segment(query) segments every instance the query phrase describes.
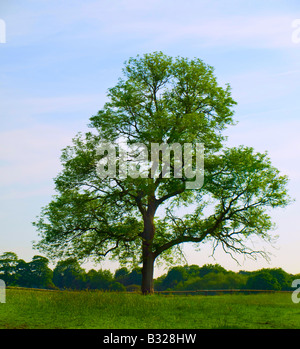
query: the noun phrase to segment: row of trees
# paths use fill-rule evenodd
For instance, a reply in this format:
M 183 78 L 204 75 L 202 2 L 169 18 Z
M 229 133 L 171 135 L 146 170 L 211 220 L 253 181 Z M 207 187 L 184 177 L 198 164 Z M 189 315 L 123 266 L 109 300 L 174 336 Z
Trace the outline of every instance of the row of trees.
M 53 270 L 49 268 L 49 260 L 41 256 L 34 256 L 30 262 L 26 262 L 18 257 L 14 252 L 5 252 L 0 257 L 0 279 L 4 280 L 7 286 L 15 286 L 35 288 L 62 289 L 94 289 L 120 291 L 124 291 L 129 284 L 141 284 L 141 270 L 134 270 L 125 274 L 122 269 L 118 270 L 114 275 L 108 270 L 101 269 L 97 271 L 93 269 L 87 272 L 80 265 L 76 258 L 71 258 L 58 262 Z
M 196 265 L 186 266 L 177 266 L 170 269 L 167 274 L 162 276 L 155 280 L 155 286 L 156 290 L 185 290 L 218 289 L 239 289 L 274 290 L 292 290 L 291 285 L 293 280 L 300 277 L 300 276 L 289 274 L 280 268 L 267 269 L 263 269 L 251 272 L 245 271 L 234 272 L 232 271 L 228 271 L 218 264 L 214 265 L 209 264 L 201 267 Z
M 18 258 L 16 254 L 12 252 L 5 252 L 0 257 L 0 278 L 3 279 L 8 286 L 14 286 L 38 288 L 63 289 L 74 289 L 78 290 L 87 289 L 93 289 L 116 291 L 129 291 L 140 290 L 142 279 L 142 272 L 141 268 L 135 268 L 131 271 L 124 267 L 117 269 L 113 275 L 111 271 L 101 269 L 97 271 L 93 269 L 87 271 L 81 267 L 78 261 L 74 257 L 63 261 L 59 261 L 52 271 L 49 267 L 49 260 L 42 256 L 34 256 L 30 262 L 26 262 Z M 167 273 L 154 280 L 155 289 L 159 291 L 166 290 L 189 290 L 212 289 L 249 289 L 272 290 L 291 290 L 292 279 L 300 278 L 300 275 L 295 275 L 289 274 L 280 268 L 272 269 L 263 269 L 251 272 L 245 271 L 234 272 L 226 270 L 218 264 L 213 265 L 207 264 L 201 267 L 197 265 L 178 266 L 170 268 Z

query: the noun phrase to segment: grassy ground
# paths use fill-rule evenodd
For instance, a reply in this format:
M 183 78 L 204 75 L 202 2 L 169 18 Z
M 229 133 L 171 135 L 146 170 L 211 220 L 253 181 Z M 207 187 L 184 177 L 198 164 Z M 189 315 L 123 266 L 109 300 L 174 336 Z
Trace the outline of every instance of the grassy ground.
M 124 294 L 95 292 L 43 291 L 8 289 L 6 295 L 6 303 L 0 303 L 0 328 L 69 328 L 76 329 L 80 328 L 117 329 L 180 329 L 243 328 L 263 329 L 268 328 L 300 328 L 300 305 L 292 302 L 290 294 L 223 295 L 209 296 L 165 296 L 161 295 L 145 296 L 137 294 Z

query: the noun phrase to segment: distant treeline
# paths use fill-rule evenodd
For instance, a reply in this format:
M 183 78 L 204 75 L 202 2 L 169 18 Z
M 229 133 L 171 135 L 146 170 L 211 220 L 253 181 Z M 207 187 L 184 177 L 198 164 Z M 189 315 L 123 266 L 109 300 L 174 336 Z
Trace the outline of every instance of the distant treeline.
M 117 269 L 114 274 L 109 270 L 91 270 L 87 271 L 81 267 L 76 258 L 70 258 L 66 260 L 59 261 L 53 270 L 49 268 L 49 260 L 42 256 L 34 256 L 30 262 L 26 262 L 18 257 L 14 252 L 5 252 L 0 257 L 0 279 L 4 280 L 7 286 L 14 286 L 34 288 L 61 289 L 72 289 L 81 290 L 88 289 L 95 290 L 126 291 L 139 291 L 142 278 L 141 268 L 136 268 L 129 270 L 125 267 Z M 293 275 L 286 272 L 280 268 L 264 269 L 250 272 L 246 271 L 235 272 L 226 270 L 218 264 L 206 264 L 201 267 L 197 265 L 176 266 L 169 268 L 167 273 L 155 279 L 154 284 L 155 290 L 159 291 L 174 290 L 183 291 L 187 290 L 232 289 L 281 290 L 292 290 L 291 285 L 293 280 L 300 278 L 300 274 Z

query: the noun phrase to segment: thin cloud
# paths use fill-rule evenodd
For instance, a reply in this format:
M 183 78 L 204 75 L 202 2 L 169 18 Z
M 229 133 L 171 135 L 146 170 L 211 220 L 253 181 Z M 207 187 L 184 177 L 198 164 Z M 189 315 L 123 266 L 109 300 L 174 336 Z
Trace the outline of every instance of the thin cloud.
M 60 3 L 59 7 L 54 9 L 48 1 L 46 8 L 39 8 L 33 13 L 29 11 L 8 18 L 8 23 L 10 27 L 11 37 L 10 41 L 14 43 L 14 36 L 21 38 L 25 36 L 27 42 L 46 40 L 55 38 L 59 41 L 81 40 L 95 42 L 112 40 L 117 41 L 139 38 L 159 44 L 163 43 L 170 45 L 183 40 L 199 40 L 198 45 L 205 47 L 215 46 L 220 47 L 230 45 L 241 47 L 262 48 L 278 48 L 295 47 L 292 38 L 293 29 L 290 25 L 295 18 L 295 14 L 286 12 L 281 13 L 259 14 L 254 12 L 246 13 L 241 10 L 225 16 L 218 6 L 214 7 L 212 2 L 204 1 L 191 3 L 188 8 L 182 7 L 182 3 L 177 1 L 162 3 L 158 1 L 144 2 L 131 1 L 101 2 L 89 1 L 85 3 Z M 43 26 L 40 25 L 43 18 Z

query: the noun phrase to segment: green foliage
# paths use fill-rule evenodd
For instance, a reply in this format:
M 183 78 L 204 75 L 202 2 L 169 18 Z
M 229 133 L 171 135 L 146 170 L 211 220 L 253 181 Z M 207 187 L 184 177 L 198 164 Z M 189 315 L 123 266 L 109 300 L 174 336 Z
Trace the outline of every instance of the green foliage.
M 141 285 L 142 277 L 142 272 L 141 268 L 134 268 L 130 271 L 126 268 L 124 267 L 117 270 L 116 269 L 115 275 L 115 279 L 120 283 L 125 286 L 134 285 Z
M 169 269 L 168 273 L 158 278 L 155 283 L 155 287 L 157 291 L 170 290 L 178 290 L 182 291 L 187 290 L 201 290 L 234 289 L 283 290 L 291 290 L 292 279 L 298 278 L 297 277 L 287 273 L 280 268 L 268 269 L 264 269 L 252 272 L 236 272 L 228 271 L 218 264 L 207 264 L 201 267 L 195 265 L 180 267 L 174 267 Z M 181 273 L 184 269 L 185 273 Z
M 55 285 L 61 289 L 79 289 L 101 290 L 120 291 L 124 291 L 125 287 L 121 283 L 114 279 L 112 273 L 108 270 L 103 270 L 101 269 L 97 271 L 92 269 L 87 272 L 82 268 L 80 266 L 79 262 L 74 258 L 70 258 L 63 261 L 58 262 L 53 272 L 53 281 Z
M 83 289 L 85 282 L 85 271 L 80 266 L 76 258 L 70 258 L 63 261 L 59 261 L 56 266 L 53 272 L 53 281 L 56 286 L 62 289 L 63 288 L 72 289 L 70 288 L 77 289 Z
M 29 266 L 31 277 L 32 275 L 31 281 L 31 285 L 33 285 L 33 287 L 40 288 L 52 288 L 54 285 L 52 281 L 53 275 L 53 274 L 52 270 L 48 267 L 49 261 L 47 258 L 40 256 L 35 256 L 33 257 L 31 262 L 29 262 Z
M 53 288 L 54 286 L 52 279 L 52 270 L 48 267 L 49 261 L 47 258 L 40 256 L 34 256 L 31 262 L 28 263 L 23 260 L 18 258 L 16 254 L 11 252 L 4 252 L 0 257 L 0 278 L 3 279 L 8 286 L 20 286 L 24 287 L 45 288 Z
M 296 277 L 290 274 L 289 274 L 282 269 L 280 268 L 277 268 L 273 269 L 267 269 L 265 270 L 269 271 L 272 276 L 277 279 L 277 280 L 280 285 L 280 289 L 284 291 L 293 289 L 291 287 L 291 285 L 293 280 L 297 278 Z
M 16 267 L 18 264 L 18 258 L 16 254 L 12 252 L 4 252 L 0 257 L 0 272 L 1 278 L 6 284 L 7 285 L 15 285 L 17 279 L 16 274 Z
M 190 279 L 175 289 L 178 290 L 207 290 L 230 289 L 242 289 L 246 282 L 245 277 L 232 272 L 225 272 L 227 273 L 222 272 L 218 273 L 211 272 L 202 277 L 195 277 Z
M 204 277 L 206 275 L 210 273 L 226 273 L 226 271 L 221 265 L 217 264 L 213 265 L 211 264 L 207 264 L 203 266 L 200 269 L 198 274 L 200 277 Z
M 115 271 L 114 278 L 117 280 L 121 280 L 129 274 L 129 270 L 125 267 L 121 267 L 123 268 L 120 268 Z
M 64 289 L 75 289 L 80 290 L 85 289 L 119 291 L 125 291 L 125 287 L 115 278 L 109 270 L 91 270 L 87 272 L 82 268 L 76 258 L 71 258 L 58 262 L 53 271 L 48 267 L 49 262 L 47 258 L 40 256 L 34 256 L 31 261 L 27 263 L 23 260 L 18 258 L 16 254 L 11 252 L 5 252 L 0 257 L 0 278 L 5 281 L 7 286 L 17 286 L 31 288 L 53 289 L 57 288 Z M 140 283 L 141 279 L 140 270 L 135 270 L 129 273 L 131 283 Z M 139 277 L 135 276 L 139 273 Z
M 174 289 L 177 285 L 177 284 L 182 282 L 186 280 L 188 275 L 187 272 L 184 267 L 178 266 L 179 267 L 174 267 L 170 269 L 169 269 L 168 273 L 162 282 L 163 283 L 161 285 L 162 289 Z
M 86 277 L 86 281 L 84 287 L 93 290 L 101 290 L 120 291 L 124 291 L 125 287 L 120 283 L 115 281 L 112 274 L 109 270 L 103 270 L 101 269 L 97 271 L 93 269 L 87 272 Z
M 190 290 L 213 289 L 222 289 L 243 288 L 247 278 L 243 276 L 225 269 L 218 264 L 212 265 L 208 264 L 201 267 L 195 265 L 189 266 L 171 268 L 166 275 L 161 277 L 156 284 L 157 290 Z
M 263 290 L 280 290 L 280 285 L 275 277 L 274 277 L 269 273 L 265 271 L 260 271 L 254 275 L 249 277 L 248 282 L 247 280 L 246 288 L 252 289 Z
M 250 275 L 247 281 L 246 288 L 252 289 L 271 290 L 281 290 L 286 291 L 291 289 L 292 280 L 296 278 L 286 272 L 280 268 L 276 268 L 274 269 L 263 269 L 255 272 Z

